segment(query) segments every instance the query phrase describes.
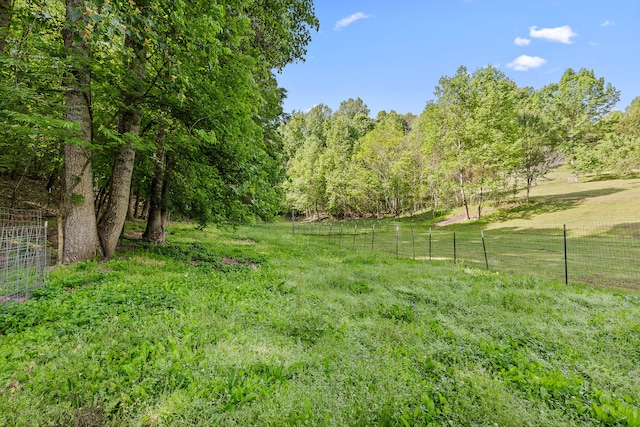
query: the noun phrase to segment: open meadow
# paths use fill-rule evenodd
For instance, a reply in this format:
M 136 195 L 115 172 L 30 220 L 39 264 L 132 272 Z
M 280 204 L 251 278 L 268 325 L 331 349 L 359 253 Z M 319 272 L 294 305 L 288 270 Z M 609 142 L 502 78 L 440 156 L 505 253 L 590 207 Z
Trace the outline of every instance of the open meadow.
M 515 277 L 447 262 L 401 259 L 384 254 L 353 250 L 316 237 L 293 234 L 288 224 L 221 230 L 173 224 L 167 245 L 153 246 L 137 241 L 138 225 L 130 226 L 121 252 L 106 263 L 86 262 L 53 270 L 46 286 L 27 302 L 4 308 L 0 317 L 0 425 L 147 425 L 270 425 L 384 425 L 640 425 L 640 295 L 632 290 L 609 290 L 526 277 Z

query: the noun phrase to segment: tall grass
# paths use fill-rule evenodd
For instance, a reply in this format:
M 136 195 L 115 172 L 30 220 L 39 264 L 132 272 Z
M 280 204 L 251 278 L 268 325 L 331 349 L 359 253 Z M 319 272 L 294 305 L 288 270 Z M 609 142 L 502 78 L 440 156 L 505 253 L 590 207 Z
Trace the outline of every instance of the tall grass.
M 128 250 L 105 264 L 89 262 L 56 270 L 46 286 L 32 301 L 7 308 L 0 316 L 0 425 L 336 425 L 575 425 L 579 424 L 640 425 L 640 295 L 633 291 L 615 292 L 580 286 L 567 286 L 528 277 L 517 278 L 473 268 L 402 259 L 347 248 L 270 227 L 197 230 L 187 225 L 172 227 L 168 245 L 150 246 L 134 241 L 124 242 Z

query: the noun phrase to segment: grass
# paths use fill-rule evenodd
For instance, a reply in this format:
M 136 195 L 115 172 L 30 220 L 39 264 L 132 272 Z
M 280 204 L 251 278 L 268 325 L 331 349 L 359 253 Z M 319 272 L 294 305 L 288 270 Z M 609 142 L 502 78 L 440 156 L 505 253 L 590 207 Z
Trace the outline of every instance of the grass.
M 445 263 L 417 261 L 360 251 L 312 237 L 291 234 L 289 225 L 199 231 L 188 225 L 174 225 L 167 246 L 149 246 L 133 240 L 123 242 L 127 250 L 106 263 L 87 262 L 54 270 L 47 286 L 30 301 L 3 309 L 0 315 L 0 425 L 224 425 L 332 425 L 395 426 L 418 425 L 640 425 L 640 294 L 632 291 L 621 292 L 582 286 L 569 286 L 530 277 L 521 278 Z
M 640 179 L 636 174 L 624 177 L 613 175 L 589 175 L 580 177 L 579 182 L 569 182 L 571 173 L 565 166 L 555 171 L 531 189 L 531 204 L 518 206 L 514 209 L 506 209 L 500 210 L 488 219 L 488 228 L 544 228 L 550 224 L 563 224 L 581 226 L 588 224 L 605 224 L 611 226 L 628 223 L 636 223 L 640 221 L 637 214 L 640 210 Z
M 536 275 L 561 281 L 580 282 L 596 285 L 640 289 L 640 218 L 640 179 L 635 176 L 623 177 L 608 175 L 582 177 L 580 182 L 569 182 L 570 172 L 565 168 L 560 168 L 532 189 L 530 204 L 521 201 L 521 196 L 496 208 L 490 206 L 485 209 L 486 216 L 479 220 L 456 222 L 451 218 L 461 218 L 461 210 L 455 210 L 447 216 L 432 218 L 429 214 L 414 218 L 390 219 L 371 219 L 332 224 L 297 224 L 300 232 L 323 236 L 342 247 L 378 251 L 397 256 L 462 263 L 477 268 L 484 268 L 519 275 Z M 565 269 L 563 228 L 566 224 L 567 232 L 567 269 Z M 439 223 L 448 223 L 446 226 L 434 227 Z M 454 253 L 454 232 L 456 240 Z M 483 248 L 482 233 L 485 239 Z

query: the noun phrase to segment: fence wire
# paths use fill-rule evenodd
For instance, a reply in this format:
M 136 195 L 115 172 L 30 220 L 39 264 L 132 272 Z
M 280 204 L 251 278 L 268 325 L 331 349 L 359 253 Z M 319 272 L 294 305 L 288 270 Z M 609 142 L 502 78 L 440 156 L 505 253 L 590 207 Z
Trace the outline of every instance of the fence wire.
M 590 224 L 566 227 L 562 225 L 552 225 L 541 228 L 515 229 L 497 229 L 478 231 L 458 231 L 429 228 L 411 223 L 375 220 L 338 223 L 293 223 L 293 232 L 325 238 L 338 245 L 355 250 L 367 250 L 381 252 L 400 257 L 409 257 L 420 260 L 449 262 L 511 274 L 540 276 L 568 283 L 583 283 L 640 289 L 640 223 L 634 223 L 610 226 Z
M 32 291 L 43 286 L 45 282 L 48 263 L 47 238 L 47 223 L 43 224 L 40 211 L 0 208 L 0 304 L 22 301 L 29 297 Z

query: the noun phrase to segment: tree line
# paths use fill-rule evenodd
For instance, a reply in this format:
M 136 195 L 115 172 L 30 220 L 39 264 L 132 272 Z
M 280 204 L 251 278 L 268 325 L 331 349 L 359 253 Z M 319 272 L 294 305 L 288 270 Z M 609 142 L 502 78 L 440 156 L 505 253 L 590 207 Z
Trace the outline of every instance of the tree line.
M 145 238 L 158 242 L 164 241 L 164 227 L 170 211 L 201 222 L 246 221 L 256 218 L 270 219 L 281 207 L 282 139 L 277 131 L 285 92 L 278 87 L 274 74 L 288 63 L 303 60 L 312 30 L 320 27 L 310 0 L 0 0 L 0 175 L 34 176 L 46 183 L 47 189 L 60 188 L 60 262 L 69 263 L 113 254 L 127 218 L 144 215 L 147 219 Z
M 325 105 L 317 105 L 307 112 L 294 111 L 281 127 L 287 164 L 287 178 L 284 184 L 287 210 L 306 215 L 342 217 L 414 213 L 430 209 L 437 210 L 462 205 L 466 219 L 481 217 L 486 202 L 499 202 L 524 187 L 528 204 L 530 188 L 552 168 L 564 162 L 570 165 L 576 180 L 580 173 L 609 171 L 627 173 L 640 168 L 640 96 L 624 112 L 612 110 L 619 99 L 619 91 L 589 70 L 566 70 L 559 81 L 537 90 L 519 87 L 496 67 L 488 66 L 472 72 L 461 66 L 454 75 L 442 77 L 435 89 L 434 96 L 419 116 L 381 111 L 375 119 L 370 118 L 368 108 L 360 98 L 343 101 L 335 112 Z

